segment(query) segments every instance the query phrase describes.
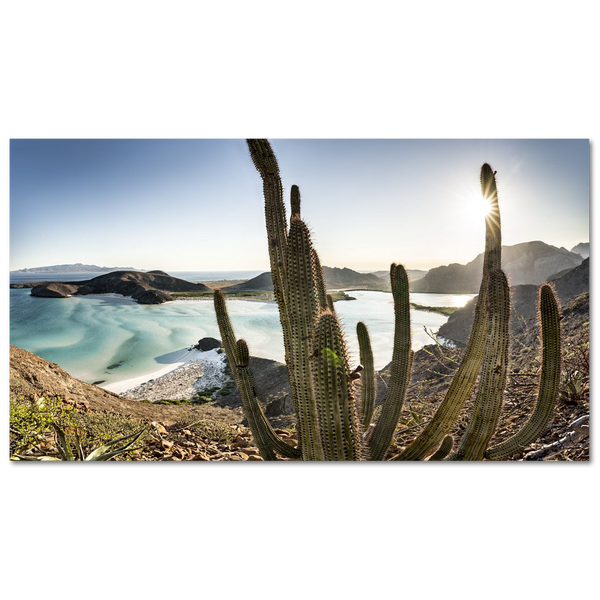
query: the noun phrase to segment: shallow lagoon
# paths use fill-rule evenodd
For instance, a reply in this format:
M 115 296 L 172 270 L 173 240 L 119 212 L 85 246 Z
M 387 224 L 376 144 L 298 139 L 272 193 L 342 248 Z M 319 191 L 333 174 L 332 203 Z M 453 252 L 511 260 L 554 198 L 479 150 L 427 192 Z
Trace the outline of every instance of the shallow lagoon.
M 131 299 L 115 295 L 92 296 L 55 299 L 31 297 L 29 289 L 10 290 L 10 343 L 57 363 L 73 376 L 88 382 L 102 381 L 108 384 L 155 371 L 171 361 L 169 354 L 188 347 L 204 336 L 219 337 L 212 302 L 205 300 L 177 301 L 159 305 L 140 305 Z M 355 331 L 356 322 L 362 319 L 369 327 L 377 369 L 391 361 L 393 330 L 393 307 L 391 293 L 356 291 L 348 293 L 357 300 L 336 302 L 336 310 L 348 335 L 350 351 L 355 363 L 359 359 Z M 283 361 L 283 345 L 276 303 L 230 299 L 228 306 L 237 336 L 247 339 L 252 355 Z M 440 314 L 413 310 L 411 314 L 413 349 L 418 349 L 431 341 L 423 327 L 436 331 L 448 318 Z M 411 294 L 411 302 L 431 306 L 463 306 L 473 295 Z

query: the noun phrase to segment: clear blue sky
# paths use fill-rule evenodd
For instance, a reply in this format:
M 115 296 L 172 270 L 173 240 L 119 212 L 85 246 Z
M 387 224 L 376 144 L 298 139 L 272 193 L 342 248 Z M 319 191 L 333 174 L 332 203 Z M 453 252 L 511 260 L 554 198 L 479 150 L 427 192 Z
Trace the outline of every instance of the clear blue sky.
M 314 240 L 325 265 L 366 269 L 386 269 L 393 260 L 412 268 L 428 268 L 452 262 L 466 263 L 483 250 L 483 220 L 478 212 L 479 166 L 488 161 L 497 172 L 505 245 L 534 240 L 569 248 L 589 239 L 589 144 L 587 140 L 271 140 L 279 161 L 287 197 L 291 184 L 299 185 L 303 200 L 303 215 L 313 230 Z M 268 269 L 261 180 L 253 166 L 243 140 L 11 140 L 10 269 L 75 262 L 165 270 L 233 270 Z

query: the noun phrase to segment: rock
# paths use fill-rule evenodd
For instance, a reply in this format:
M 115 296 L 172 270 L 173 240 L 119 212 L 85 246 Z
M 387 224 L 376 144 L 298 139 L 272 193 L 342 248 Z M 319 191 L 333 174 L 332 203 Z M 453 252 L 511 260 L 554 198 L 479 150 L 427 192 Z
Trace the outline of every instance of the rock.
M 208 351 L 213 349 L 220 348 L 222 345 L 221 341 L 211 337 L 205 337 L 198 341 L 194 348 L 201 351 Z
M 137 302 L 140 304 L 159 304 L 173 300 L 173 297 L 169 294 L 165 292 L 158 290 L 147 290 L 137 297 Z
M 48 284 L 36 286 L 31 289 L 31 296 L 53 298 L 66 298 L 71 296 L 77 292 L 77 286 L 60 283 L 48 283 Z
M 261 456 L 257 455 L 249 455 L 248 457 L 248 461 L 262 461 L 264 460 Z

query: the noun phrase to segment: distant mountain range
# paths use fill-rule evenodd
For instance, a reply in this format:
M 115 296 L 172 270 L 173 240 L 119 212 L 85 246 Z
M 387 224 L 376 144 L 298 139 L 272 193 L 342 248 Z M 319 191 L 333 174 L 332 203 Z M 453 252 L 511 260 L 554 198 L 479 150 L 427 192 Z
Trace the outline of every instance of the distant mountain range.
M 564 248 L 558 248 L 539 241 L 534 241 L 508 246 L 502 246 L 502 266 L 509 280 L 511 286 L 527 284 L 539 285 L 560 272 L 565 272 L 581 264 L 583 260 L 581 255 L 569 251 Z M 413 282 L 411 288 L 413 292 L 436 293 L 478 293 L 482 274 L 483 254 L 480 254 L 472 261 L 465 265 L 453 264 L 432 269 L 421 279 Z
M 424 270 L 412 269 L 406 269 L 411 284 L 416 281 L 423 278 L 429 271 Z M 381 270 L 373 272 L 373 274 L 389 282 L 390 272 L 389 270 Z
M 525 284 L 511 287 L 511 308 L 510 327 L 513 332 L 518 332 L 532 324 L 537 317 L 538 285 Z M 564 305 L 571 299 L 589 291 L 589 259 L 585 259 L 580 265 L 559 275 L 548 279 L 553 284 L 560 301 Z M 466 305 L 450 315 L 449 319 L 439 330 L 438 335 L 464 346 L 467 342 L 472 325 L 477 296 L 469 301 Z
M 73 264 L 67 264 L 46 266 L 29 268 L 11 271 L 11 273 L 60 273 L 81 272 L 85 273 L 90 272 L 101 272 L 103 273 L 113 271 L 143 271 L 132 267 L 104 267 L 93 265 L 78 263 Z

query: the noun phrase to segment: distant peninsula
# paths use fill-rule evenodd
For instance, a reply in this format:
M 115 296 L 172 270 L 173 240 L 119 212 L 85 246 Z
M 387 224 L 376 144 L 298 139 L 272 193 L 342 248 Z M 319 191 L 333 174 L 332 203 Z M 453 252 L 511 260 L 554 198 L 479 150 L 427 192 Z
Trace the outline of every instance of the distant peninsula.
M 160 270 L 144 272 L 129 270 L 119 270 L 87 280 L 74 282 L 42 281 L 11 284 L 10 287 L 14 289 L 30 288 L 32 296 L 51 298 L 67 298 L 74 295 L 82 295 L 114 293 L 131 297 L 141 304 L 160 304 L 175 299 L 170 293 L 189 292 L 210 292 L 209 288 L 201 283 L 194 283 L 174 277 Z
M 67 264 L 44 266 L 27 268 L 11 271 L 9 272 L 14 274 L 25 273 L 84 273 L 103 272 L 105 273 L 113 271 L 143 271 L 143 270 L 130 267 L 106 267 L 102 266 L 78 263 L 71 264 Z

